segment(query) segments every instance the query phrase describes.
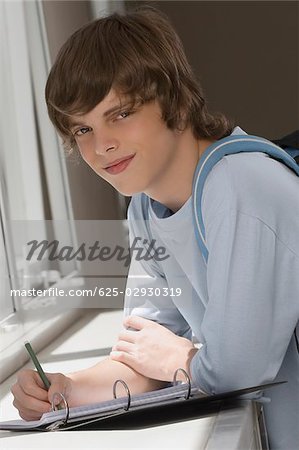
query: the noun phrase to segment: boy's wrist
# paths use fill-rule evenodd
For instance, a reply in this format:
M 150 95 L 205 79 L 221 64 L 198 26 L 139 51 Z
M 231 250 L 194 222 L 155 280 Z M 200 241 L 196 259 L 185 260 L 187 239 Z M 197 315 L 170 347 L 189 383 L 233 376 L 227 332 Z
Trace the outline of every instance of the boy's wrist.
M 198 348 L 197 348 L 193 346 L 193 347 L 190 348 L 188 353 L 187 356 L 185 369 L 190 378 L 190 380 L 192 380 L 191 369 L 191 362 L 193 358 L 198 351 Z
M 174 367 L 175 365 L 174 370 L 171 369 L 173 373 L 169 373 L 170 379 L 171 382 L 173 379 L 174 372 L 179 368 L 181 368 L 185 370 L 190 378 L 191 380 L 191 374 L 190 367 L 191 361 L 197 352 L 199 350 L 195 347 L 194 347 L 193 343 L 185 338 L 180 338 L 186 342 L 180 347 L 179 352 L 175 352 L 178 357 L 175 358 Z M 180 371 L 177 375 L 177 380 L 180 381 L 185 381 L 185 376 Z
M 80 372 L 73 372 L 75 373 L 70 373 L 66 376 L 68 381 L 67 384 L 68 386 L 67 399 L 69 407 L 72 407 L 79 406 L 85 402 L 81 401 L 83 400 L 84 393 L 82 391 L 82 381 L 81 384 L 79 379 L 80 375 Z

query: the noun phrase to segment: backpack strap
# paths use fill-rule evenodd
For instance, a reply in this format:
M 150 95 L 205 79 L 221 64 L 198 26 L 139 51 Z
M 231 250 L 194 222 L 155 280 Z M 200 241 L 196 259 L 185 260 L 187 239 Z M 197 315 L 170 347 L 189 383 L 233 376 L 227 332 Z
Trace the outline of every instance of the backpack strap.
M 205 182 L 207 177 L 214 166 L 218 162 L 226 155 L 244 152 L 262 152 L 283 163 L 295 172 L 299 177 L 299 167 L 291 156 L 281 148 L 266 139 L 260 137 L 248 135 L 233 135 L 217 141 L 207 148 L 201 157 L 195 171 L 193 179 L 193 215 L 196 238 L 205 261 L 207 262 L 208 258 L 208 252 L 205 241 L 205 231 L 201 207 L 202 197 Z
M 297 130 L 279 139 L 273 140 L 272 142 L 282 148 L 291 148 L 299 150 L 299 130 Z
M 297 130 L 281 138 L 276 140 L 272 140 L 272 142 L 282 148 L 295 159 L 296 162 L 299 166 L 299 130 Z

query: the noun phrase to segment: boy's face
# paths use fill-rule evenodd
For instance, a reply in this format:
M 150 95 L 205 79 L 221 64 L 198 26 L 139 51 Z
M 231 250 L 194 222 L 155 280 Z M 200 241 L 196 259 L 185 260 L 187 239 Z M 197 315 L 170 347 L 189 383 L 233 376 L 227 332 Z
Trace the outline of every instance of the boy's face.
M 175 171 L 179 169 L 179 132 L 168 129 L 165 123 L 161 118 L 161 112 L 159 104 L 155 101 L 139 106 L 132 107 L 124 97 L 120 98 L 115 91 L 111 90 L 107 96 L 91 111 L 86 114 L 72 117 L 71 131 L 75 138 L 82 157 L 86 162 L 97 174 L 108 182 L 124 195 L 129 196 L 142 191 L 149 194 L 173 187 Z

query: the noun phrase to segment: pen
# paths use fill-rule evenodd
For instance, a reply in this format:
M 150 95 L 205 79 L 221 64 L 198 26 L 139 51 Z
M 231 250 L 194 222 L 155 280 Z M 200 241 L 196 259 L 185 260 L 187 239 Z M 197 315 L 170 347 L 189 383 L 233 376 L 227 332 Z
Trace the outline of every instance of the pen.
M 45 373 L 42 368 L 34 351 L 30 343 L 26 341 L 25 346 L 25 347 L 29 354 L 35 366 L 40 377 L 43 382 L 46 389 L 49 390 L 51 384 Z M 61 409 L 61 405 L 57 405 L 57 409 Z
M 31 346 L 30 342 L 25 342 L 25 346 L 28 353 L 32 361 L 35 366 L 38 373 L 47 390 L 48 391 L 51 385 L 51 384 L 41 366 L 39 360 L 38 360 L 36 355 L 34 352 L 33 348 Z M 62 406 L 60 405 L 56 405 L 57 409 L 62 409 Z
M 43 382 L 45 387 L 47 390 L 49 389 L 51 384 L 47 377 L 46 377 L 45 373 L 42 368 L 32 347 L 30 343 L 26 341 L 25 346 L 25 347 L 29 354 L 35 366 L 40 377 Z

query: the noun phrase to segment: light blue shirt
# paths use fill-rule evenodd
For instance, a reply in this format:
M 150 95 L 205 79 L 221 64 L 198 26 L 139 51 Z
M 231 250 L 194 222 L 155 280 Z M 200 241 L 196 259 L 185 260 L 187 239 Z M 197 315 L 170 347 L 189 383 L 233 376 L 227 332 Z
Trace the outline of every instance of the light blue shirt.
M 294 332 L 295 326 L 299 335 L 299 178 L 287 167 L 263 153 L 241 153 L 227 156 L 214 166 L 205 183 L 202 202 L 202 208 L 209 256 L 207 265 L 199 250 L 193 227 L 191 197 L 174 215 L 163 205 L 142 194 L 134 195 L 129 206 L 128 217 L 131 244 L 135 237 L 156 241 L 156 246 L 166 247 L 168 258 L 162 260 L 136 261 L 133 256 L 127 286 L 140 295 L 126 296 L 125 313 L 139 315 L 155 321 L 167 327 L 177 334 L 188 338 L 195 337 L 202 345 L 191 362 L 191 378 L 204 391 L 211 394 L 274 381 L 287 380 L 287 384 L 264 391 L 264 395 L 272 400 L 264 406 L 271 449 L 294 450 L 299 448 L 299 359 Z M 238 126 L 232 134 L 246 134 Z M 141 295 L 140 287 L 146 288 L 146 296 Z M 181 289 L 181 295 L 175 295 L 177 288 Z M 155 288 L 154 296 L 149 288 Z

